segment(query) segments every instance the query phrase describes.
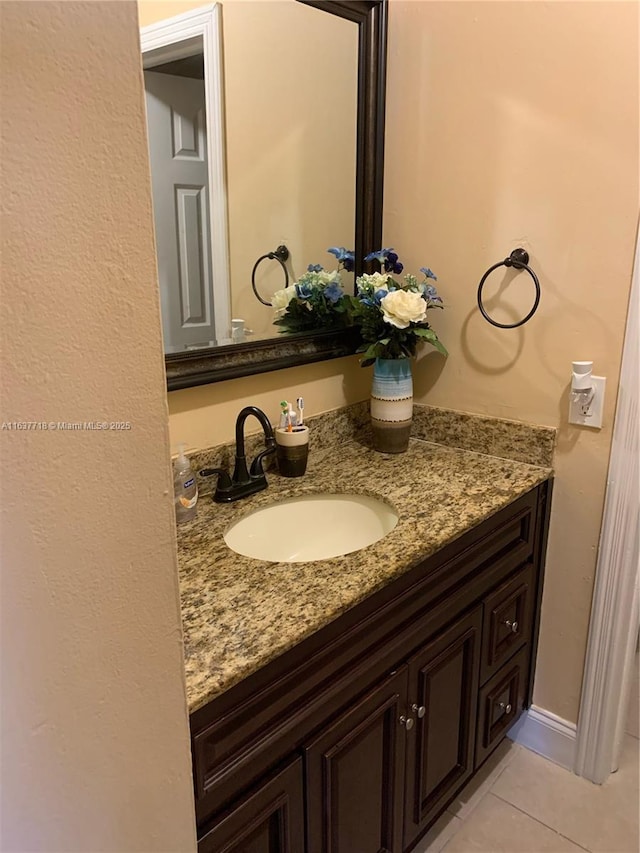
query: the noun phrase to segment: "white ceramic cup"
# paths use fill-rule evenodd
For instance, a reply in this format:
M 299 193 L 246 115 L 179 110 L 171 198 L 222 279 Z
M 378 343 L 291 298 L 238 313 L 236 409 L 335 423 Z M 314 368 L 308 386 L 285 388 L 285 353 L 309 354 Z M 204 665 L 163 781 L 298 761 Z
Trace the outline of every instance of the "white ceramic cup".
M 291 433 L 284 427 L 279 427 L 275 429 L 276 450 L 279 472 L 286 477 L 296 477 L 303 476 L 306 470 L 308 456 L 309 428 L 304 425 L 299 427 L 293 427 Z

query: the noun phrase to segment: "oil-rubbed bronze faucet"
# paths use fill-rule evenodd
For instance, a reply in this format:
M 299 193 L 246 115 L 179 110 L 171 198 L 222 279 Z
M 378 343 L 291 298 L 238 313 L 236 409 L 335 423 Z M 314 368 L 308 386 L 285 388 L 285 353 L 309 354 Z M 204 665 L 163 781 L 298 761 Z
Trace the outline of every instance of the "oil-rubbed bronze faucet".
M 263 461 L 266 456 L 274 452 L 276 448 L 275 439 L 271 425 L 265 413 L 256 406 L 247 406 L 241 410 L 237 417 L 236 424 L 236 442 L 235 465 L 232 479 L 224 469 L 204 469 L 199 472 L 201 477 L 206 477 L 217 473 L 218 477 L 216 489 L 212 499 L 217 502 L 231 502 L 248 496 L 266 488 L 268 484 L 263 469 Z M 244 427 L 246 419 L 251 415 L 255 416 L 262 426 L 265 436 L 265 449 L 258 454 L 252 462 L 248 471 L 246 461 L 244 441 Z

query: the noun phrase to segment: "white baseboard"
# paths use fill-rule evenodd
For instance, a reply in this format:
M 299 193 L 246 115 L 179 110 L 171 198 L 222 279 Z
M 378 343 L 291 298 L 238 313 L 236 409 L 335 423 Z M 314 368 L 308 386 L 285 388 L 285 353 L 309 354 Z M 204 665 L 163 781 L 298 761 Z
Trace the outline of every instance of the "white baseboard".
M 532 705 L 530 709 L 524 713 L 508 734 L 509 738 L 519 744 L 572 771 L 574 770 L 576 745 L 576 725 L 567 721 L 544 709 Z

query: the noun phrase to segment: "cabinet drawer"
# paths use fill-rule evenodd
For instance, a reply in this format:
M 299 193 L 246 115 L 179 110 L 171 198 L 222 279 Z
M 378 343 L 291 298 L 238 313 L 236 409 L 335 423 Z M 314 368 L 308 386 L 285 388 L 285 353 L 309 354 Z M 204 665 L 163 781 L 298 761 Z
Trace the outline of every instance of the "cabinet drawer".
M 257 786 L 218 819 L 198 840 L 198 853 L 249 853 L 249 851 L 268 850 L 274 853 L 300 853 L 304 848 L 304 819 L 302 758 L 297 758 Z
M 482 688 L 479 695 L 475 761 L 477 768 L 500 742 L 508 730 L 519 716 L 524 707 L 529 657 L 529 646 L 525 646 L 511 661 L 494 675 Z
M 534 598 L 533 580 L 534 576 L 532 564 L 526 564 L 514 577 L 487 596 L 484 603 L 483 644 L 480 680 L 481 684 L 494 675 L 507 660 L 530 639 Z

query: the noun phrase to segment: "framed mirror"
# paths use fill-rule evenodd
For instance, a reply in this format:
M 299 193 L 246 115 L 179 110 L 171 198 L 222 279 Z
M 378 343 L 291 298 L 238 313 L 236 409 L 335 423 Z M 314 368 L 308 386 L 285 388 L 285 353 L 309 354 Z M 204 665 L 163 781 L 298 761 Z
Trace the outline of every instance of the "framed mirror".
M 333 267 L 325 250 L 334 245 L 355 249 L 355 276 L 364 270 L 363 256 L 381 246 L 386 42 L 386 0 L 301 0 L 277 4 L 226 3 L 224 46 L 219 3 L 141 30 L 143 53 L 168 391 L 348 355 L 356 350 L 353 332 L 320 330 L 297 334 L 280 334 L 268 303 L 274 291 L 297 279 L 311 262 Z M 270 256 L 282 242 L 292 250 L 284 263 Z M 165 121 L 165 147 L 154 141 L 152 131 Z M 164 192 L 170 216 L 159 216 L 157 202 Z M 190 105 L 185 109 L 165 108 L 174 97 Z M 163 263 L 175 293 L 163 285 Z M 345 289 L 353 287 L 354 275 L 343 277 Z M 175 322 L 188 314 L 194 323 Z M 208 176 L 197 171 L 208 164 Z M 179 155 L 167 162 L 167 152 Z

